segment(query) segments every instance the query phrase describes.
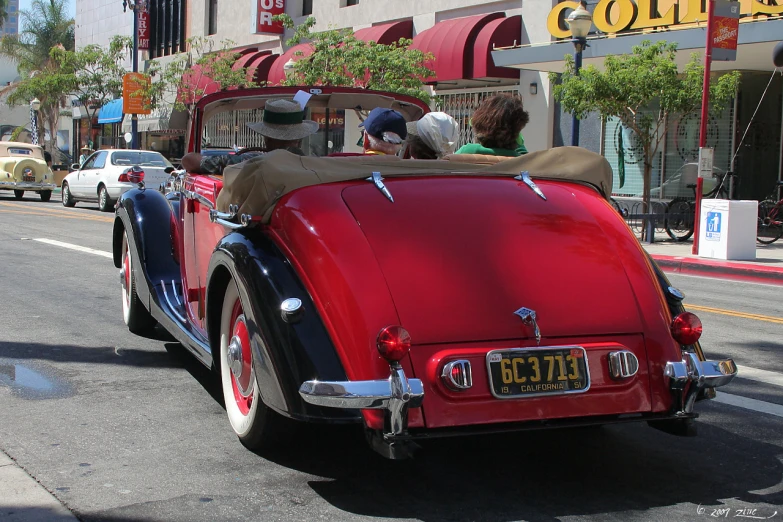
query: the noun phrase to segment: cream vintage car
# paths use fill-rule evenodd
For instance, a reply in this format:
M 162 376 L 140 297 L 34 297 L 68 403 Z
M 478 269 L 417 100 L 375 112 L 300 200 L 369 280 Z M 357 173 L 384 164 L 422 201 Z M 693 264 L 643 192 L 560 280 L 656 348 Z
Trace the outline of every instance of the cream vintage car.
M 45 161 L 42 147 L 28 143 L 14 142 L 0 142 L 0 190 L 13 190 L 16 199 L 21 199 L 26 191 L 38 192 L 42 201 L 49 201 L 56 186 L 53 173 Z

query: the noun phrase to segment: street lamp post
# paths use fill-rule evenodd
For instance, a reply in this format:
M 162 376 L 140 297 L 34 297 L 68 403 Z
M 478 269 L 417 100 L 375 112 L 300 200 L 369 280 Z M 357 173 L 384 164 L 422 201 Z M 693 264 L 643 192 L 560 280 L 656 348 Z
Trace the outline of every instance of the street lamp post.
M 146 0 L 123 0 L 123 12 L 126 12 L 127 8 L 131 9 L 133 13 L 133 36 L 132 59 L 132 72 L 138 72 L 138 12 L 146 8 Z M 131 149 L 139 149 L 138 130 L 138 116 L 134 113 L 131 120 L 131 128 L 132 140 Z
M 31 132 L 31 140 L 32 144 L 37 145 L 39 144 L 39 134 L 38 129 L 37 114 L 40 108 L 41 102 L 35 97 L 30 103 Z
M 572 34 L 572 41 L 574 49 L 575 75 L 578 76 L 582 63 L 582 51 L 587 47 L 586 38 L 592 25 L 592 18 L 584 3 L 580 3 L 578 7 L 570 13 L 566 20 Z M 579 146 L 579 120 L 574 113 L 572 116 L 572 125 L 571 146 Z

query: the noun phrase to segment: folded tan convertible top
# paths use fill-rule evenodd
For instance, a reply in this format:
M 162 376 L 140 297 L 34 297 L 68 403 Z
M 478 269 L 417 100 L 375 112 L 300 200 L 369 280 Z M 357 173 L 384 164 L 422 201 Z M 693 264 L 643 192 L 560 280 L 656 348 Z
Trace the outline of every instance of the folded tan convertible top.
M 284 195 L 294 190 L 305 186 L 349 180 L 364 179 L 374 172 L 380 172 L 383 177 L 455 175 L 484 176 L 515 176 L 527 170 L 532 178 L 562 180 L 591 184 L 607 198 L 612 192 L 612 171 L 608 161 L 602 156 L 580 147 L 558 147 L 504 160 L 491 165 L 470 163 L 457 156 L 452 160 L 419 160 L 401 159 L 395 156 L 315 157 L 299 156 L 283 150 L 274 151 L 233 166 L 227 167 L 224 172 L 224 186 L 217 199 L 217 209 L 226 213 L 230 205 L 238 205 L 240 214 L 263 216 L 264 222 L 268 220 L 275 202 Z

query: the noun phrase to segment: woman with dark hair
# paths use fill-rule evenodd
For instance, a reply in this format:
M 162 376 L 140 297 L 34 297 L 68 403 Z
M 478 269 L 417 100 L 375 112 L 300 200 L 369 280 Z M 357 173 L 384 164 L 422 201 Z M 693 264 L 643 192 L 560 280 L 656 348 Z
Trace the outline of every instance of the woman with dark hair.
M 474 113 L 471 119 L 471 124 L 478 143 L 464 145 L 455 153 L 460 154 L 477 154 L 516 157 L 527 153 L 521 131 L 529 121 L 529 114 L 524 110 L 522 101 L 520 97 L 507 94 L 498 94 L 483 101 Z

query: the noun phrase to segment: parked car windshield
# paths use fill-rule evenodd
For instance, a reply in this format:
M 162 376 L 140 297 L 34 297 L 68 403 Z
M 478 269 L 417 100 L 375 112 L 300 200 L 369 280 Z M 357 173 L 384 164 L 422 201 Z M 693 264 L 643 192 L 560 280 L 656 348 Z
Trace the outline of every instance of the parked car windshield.
M 121 165 L 131 166 L 136 165 L 144 167 L 174 167 L 165 157 L 156 152 L 121 151 L 123 152 L 116 152 L 112 155 L 111 162 L 114 165 Z

